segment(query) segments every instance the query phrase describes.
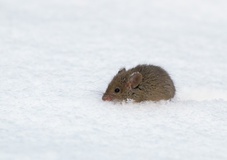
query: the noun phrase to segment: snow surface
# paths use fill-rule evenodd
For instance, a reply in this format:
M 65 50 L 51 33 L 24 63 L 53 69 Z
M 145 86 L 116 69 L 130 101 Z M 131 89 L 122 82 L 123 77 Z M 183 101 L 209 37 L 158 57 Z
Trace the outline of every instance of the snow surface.
M 227 47 L 227 0 L 95 0 L 41 0 L 37 1 L 29 0 L 0 0 L 0 122 L 0 160 L 7 160 L 91 160 L 119 160 L 165 160 L 169 159 L 178 160 L 222 160 L 227 159 Z M 177 90 L 176 98 L 170 102 L 146 102 L 137 104 L 131 103 L 116 104 L 102 101 L 101 97 L 111 79 L 122 66 L 128 68 L 144 63 L 158 65 L 166 69 L 171 75 L 175 83 Z

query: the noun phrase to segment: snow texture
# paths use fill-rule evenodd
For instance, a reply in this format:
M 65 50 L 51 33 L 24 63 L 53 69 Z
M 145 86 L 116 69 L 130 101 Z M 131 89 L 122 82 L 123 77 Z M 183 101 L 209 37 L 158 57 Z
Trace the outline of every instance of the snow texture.
M 183 160 L 227 160 L 227 155 L 227 9 L 227 0 L 98 0 L 38 0 L 0 0 L 0 135 L 0 160 L 7 160 L 130 160 Z M 161 66 L 169 72 L 176 85 L 177 94 L 173 101 L 161 102 L 125 103 L 121 104 L 117 103 L 103 102 L 101 97 L 111 79 L 121 67 L 131 68 L 138 64 L 151 64 Z

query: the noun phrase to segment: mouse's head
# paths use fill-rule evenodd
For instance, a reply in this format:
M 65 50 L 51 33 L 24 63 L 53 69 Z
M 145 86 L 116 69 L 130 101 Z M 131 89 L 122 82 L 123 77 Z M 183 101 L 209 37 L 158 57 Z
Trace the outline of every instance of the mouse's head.
M 112 80 L 108 86 L 107 90 L 106 91 L 103 95 L 102 99 L 105 101 L 118 101 L 127 100 L 129 97 L 130 99 L 130 91 L 134 88 L 135 88 L 141 83 L 142 79 L 142 74 L 138 72 L 134 72 L 126 71 L 125 67 L 124 69 L 120 69 L 117 74 Z

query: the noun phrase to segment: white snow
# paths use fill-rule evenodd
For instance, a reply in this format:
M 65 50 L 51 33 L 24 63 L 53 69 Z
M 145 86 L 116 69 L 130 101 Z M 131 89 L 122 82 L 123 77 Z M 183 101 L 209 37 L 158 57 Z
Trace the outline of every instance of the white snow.
M 205 160 L 227 160 L 227 42 L 227 1 L 223 0 L 98 0 L 41 0 L 37 1 L 27 0 L 0 0 L 0 135 L 0 159 L 5 160 L 61 160 L 149 160 L 153 159 L 158 160 Z M 144 63 L 162 66 L 170 73 L 177 89 L 177 95 L 173 101 L 156 103 L 146 102 L 137 104 L 131 103 L 116 104 L 102 101 L 101 97 L 109 82 L 121 67 L 129 68 Z

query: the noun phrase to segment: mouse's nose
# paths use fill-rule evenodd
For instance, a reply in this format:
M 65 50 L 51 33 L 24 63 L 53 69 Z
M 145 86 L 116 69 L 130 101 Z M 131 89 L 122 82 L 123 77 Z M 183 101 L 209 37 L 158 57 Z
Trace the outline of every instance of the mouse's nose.
M 103 101 L 112 101 L 112 96 L 108 95 L 106 95 L 104 94 L 102 98 Z

